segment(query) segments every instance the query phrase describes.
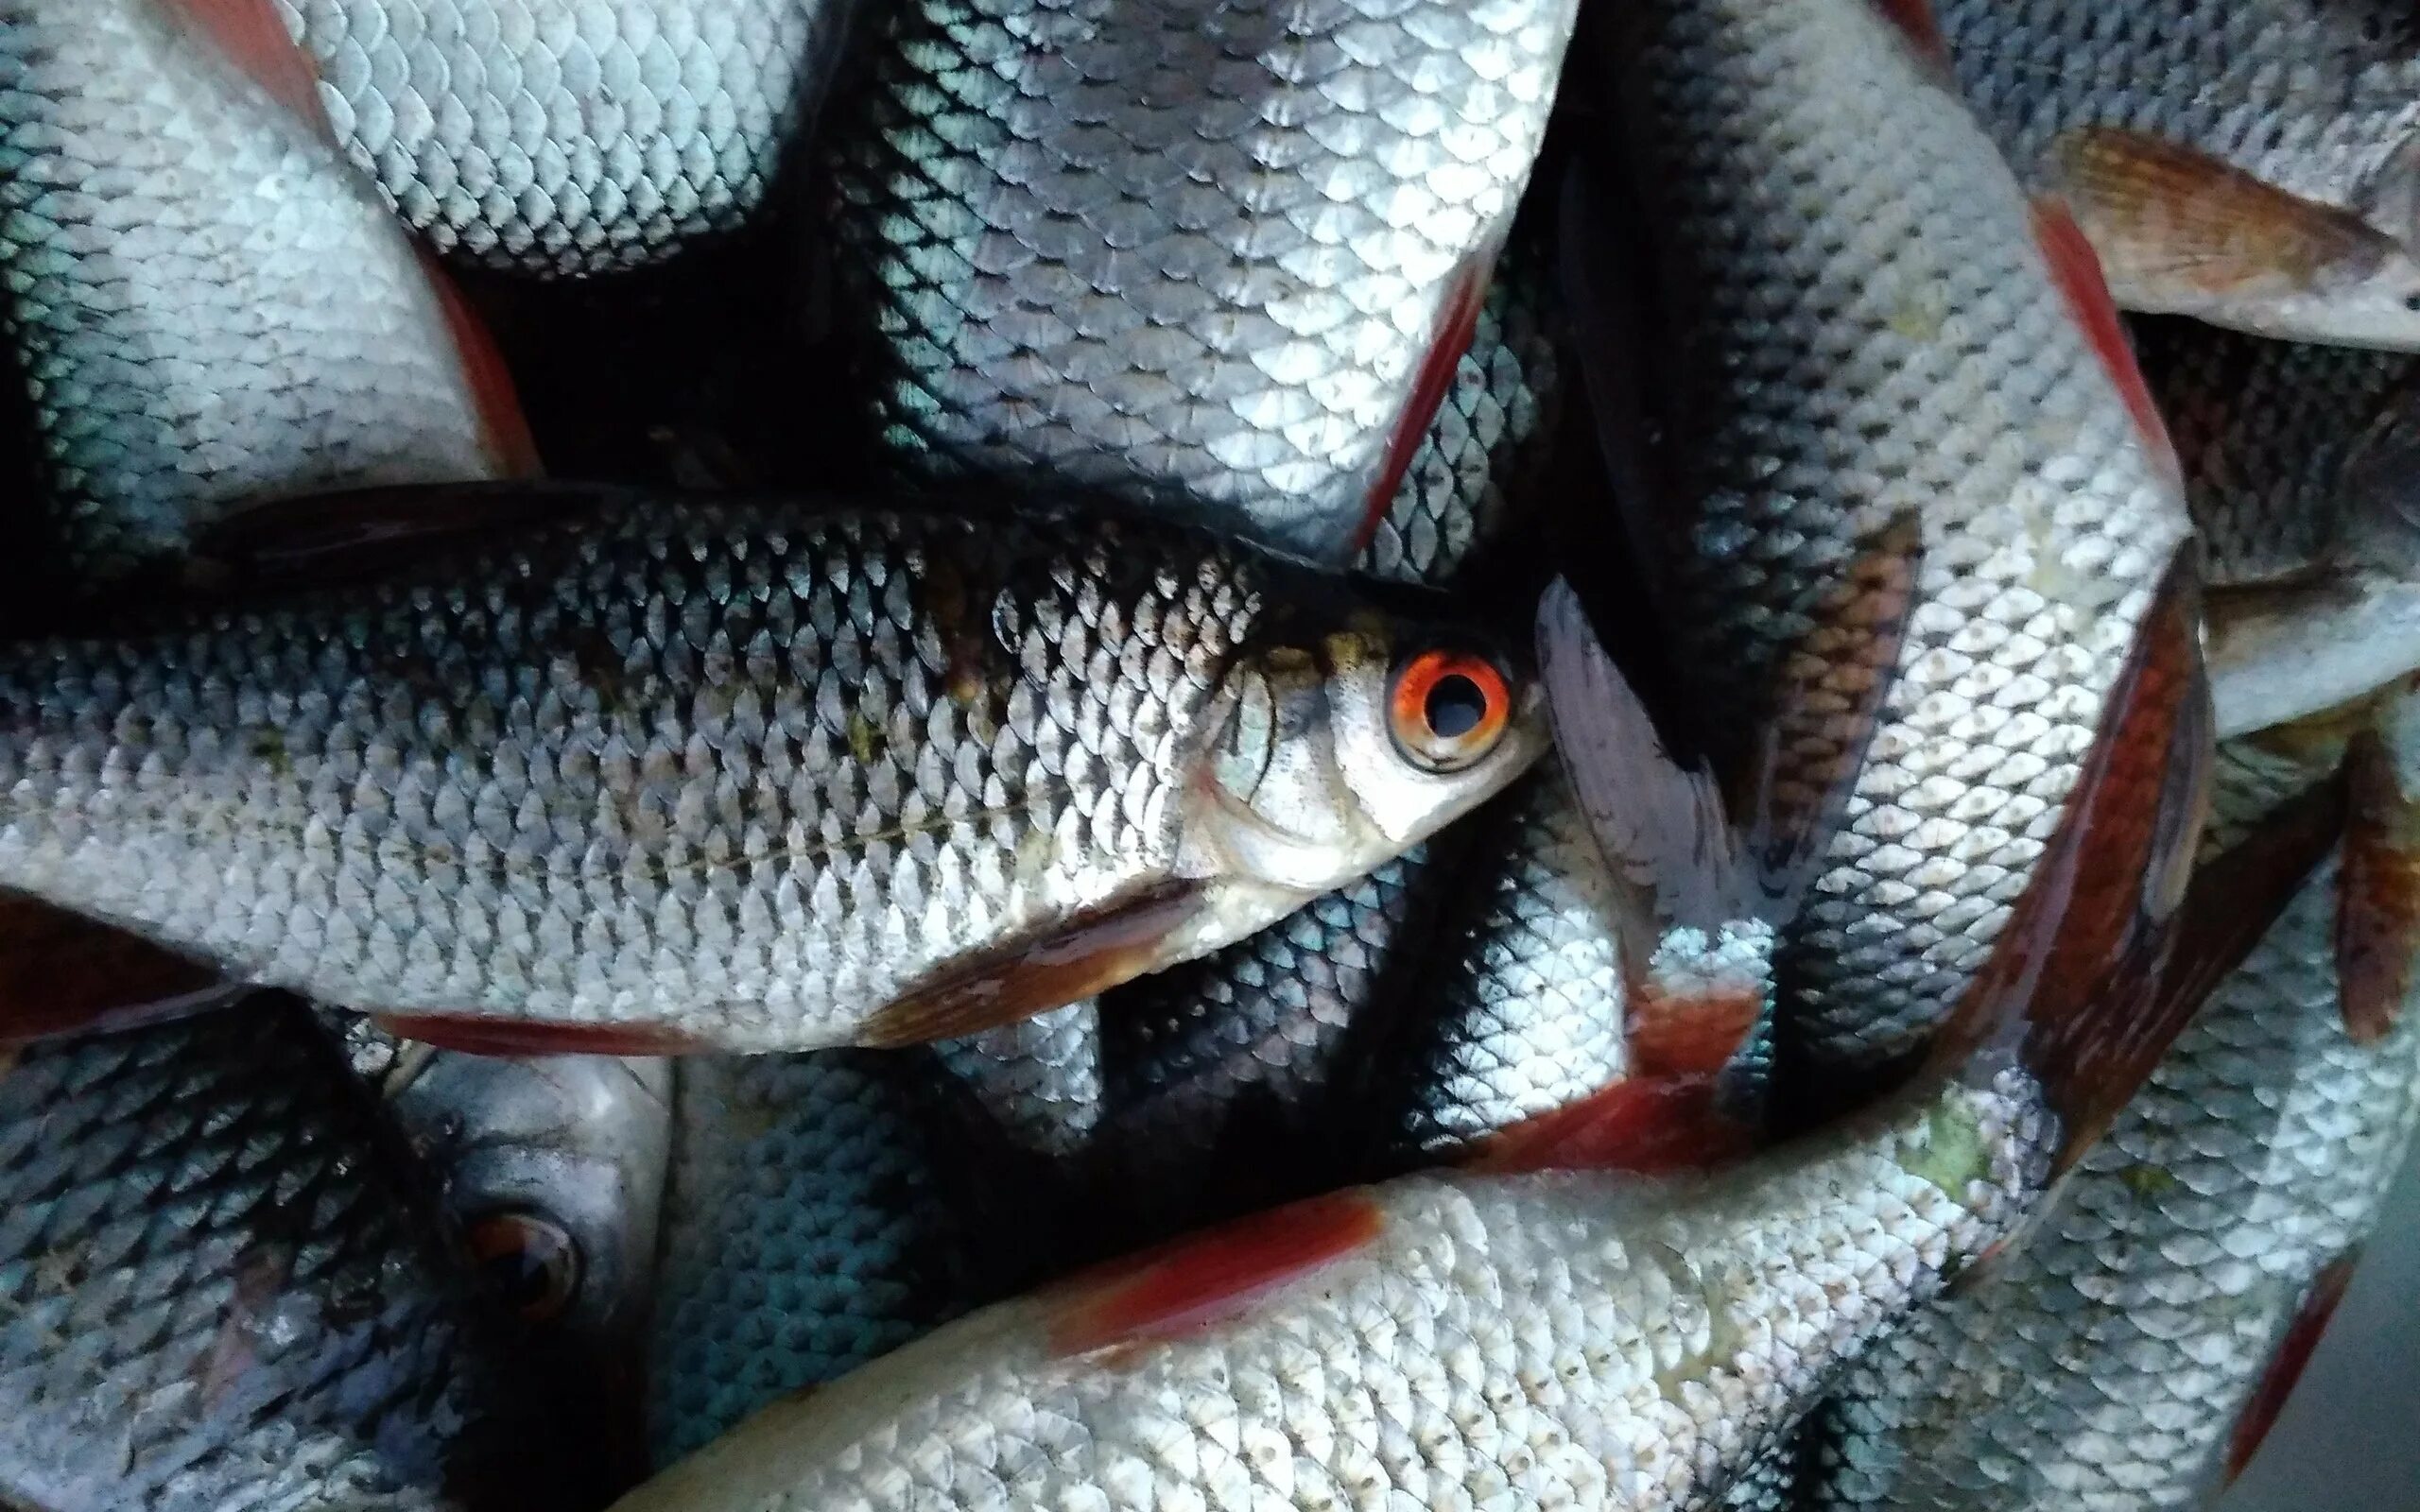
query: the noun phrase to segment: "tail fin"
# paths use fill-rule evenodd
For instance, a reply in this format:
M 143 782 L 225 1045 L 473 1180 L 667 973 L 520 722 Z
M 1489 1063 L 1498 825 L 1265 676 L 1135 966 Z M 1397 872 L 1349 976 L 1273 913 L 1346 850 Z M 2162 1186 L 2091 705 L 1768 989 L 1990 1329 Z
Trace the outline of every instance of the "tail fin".
M 2263 936 L 2342 832 L 2342 784 L 2333 782 L 2276 813 L 2259 831 L 2185 882 L 2205 808 L 2215 725 L 2199 653 L 2197 576 L 2190 552 L 2181 553 L 2164 578 L 2063 820 L 1987 967 L 1973 982 L 1934 1049 L 1937 1069 L 1962 1068 L 1982 1054 L 2006 1049 L 2039 1079 L 2062 1127 L 2054 1169 L 2063 1171 L 2106 1129 L 2210 992 Z

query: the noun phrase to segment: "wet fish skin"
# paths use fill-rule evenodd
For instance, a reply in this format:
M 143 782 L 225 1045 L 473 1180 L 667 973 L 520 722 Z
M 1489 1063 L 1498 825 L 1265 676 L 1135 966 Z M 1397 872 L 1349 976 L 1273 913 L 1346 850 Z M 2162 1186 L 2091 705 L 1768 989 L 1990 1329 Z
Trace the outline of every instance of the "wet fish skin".
M 1606 34 L 1609 85 L 1627 104 L 1627 149 L 1655 255 L 1661 341 L 1650 407 L 1667 422 L 1644 535 L 1703 744 L 1726 792 L 1778 796 L 1774 813 L 1731 816 L 1745 831 L 1772 819 L 1820 856 L 1775 954 L 1776 1000 L 1791 1005 L 1787 1040 L 1815 1067 L 1868 1067 L 1911 1049 L 1984 963 L 2068 801 L 2108 692 L 2187 527 L 2182 498 L 2088 265 L 2052 215 L 2033 211 L 1996 148 L 1904 36 L 1864 0 L 1651 0 Z M 1916 527 L 1910 607 L 1893 645 L 1860 571 L 1877 560 L 1904 569 L 1909 523 Z M 1804 796 L 1835 790 L 1853 782 L 1827 850 Z M 1858 658 L 1876 647 L 1892 651 L 1889 681 L 1874 684 Z M 1857 708 L 1885 689 L 1875 717 L 1841 726 L 1829 711 Z
M 0 259 L 10 274 L 5 322 L 29 392 L 55 540 L 78 582 L 96 583 L 185 551 L 193 535 L 241 499 L 362 485 L 500 476 L 517 464 L 465 362 L 457 328 L 408 240 L 332 147 L 150 0 L 14 0 L 0 11 Z
M 322 101 L 348 156 L 371 176 L 405 221 L 444 256 L 483 266 L 545 275 L 589 275 L 652 264 L 744 225 L 761 206 L 783 152 L 813 122 L 855 7 L 841 0 L 275 0 L 291 34 L 316 63 Z
M 1363 1 L 1136 8 L 1115 1 L 919 0 L 869 26 L 864 64 L 837 87 L 819 154 L 828 173 L 838 310 L 855 324 L 881 452 L 906 472 L 1080 489 L 1198 515 L 1319 560 L 1347 560 L 1368 518 L 1392 499 L 1384 461 L 1433 345 L 1476 299 L 1537 149 L 1576 8 L 1563 0 L 1474 8 L 1431 0 L 1407 7 Z
M 2137 321 L 2136 346 L 2177 444 L 2210 584 L 2207 651 L 2222 738 L 2286 723 L 2346 702 L 2420 665 L 2420 531 L 2410 480 L 2420 438 L 2420 359 L 2388 352 L 2268 341 L 2184 320 Z
M 991 1246 L 951 1171 L 969 1156 L 964 1123 L 953 1123 L 938 1068 L 922 1053 L 840 1051 L 758 1057 L 684 1057 L 676 1063 L 675 1158 L 664 1205 L 666 1244 L 648 1378 L 649 1450 L 659 1466 L 699 1448 L 776 1397 L 837 1378 L 1013 1285 L 1018 1269 Z
M 2044 1178 L 2047 1125 L 2031 1082 L 2014 1071 L 1714 1177 L 1652 1182 L 1587 1171 L 1414 1177 L 1319 1199 L 1259 1219 L 1247 1254 L 1290 1257 L 1263 1286 L 1219 1300 L 1204 1321 L 1159 1334 L 1146 1314 L 1130 1332 L 1110 1326 L 1162 1273 L 1141 1268 L 986 1310 L 937 1332 L 804 1403 L 779 1406 L 624 1499 L 620 1512 L 680 1506 L 701 1512 L 983 1504 L 1009 1510 L 1056 1506 L 1081 1486 L 1110 1509 L 1161 1505 L 1181 1493 L 1308 1509 L 1375 1492 L 1449 1511 L 1512 1500 L 1649 1509 L 1686 1506 L 1760 1450 L 1786 1401 L 1927 1295 L 2013 1221 Z M 1401 1439 L 1355 1433 L 1347 1405 L 1362 1394 L 1404 1412 Z M 1658 1365 L 1678 1358 L 1696 1366 L 1684 1380 Z
M 2420 1115 L 2420 1018 L 2407 1009 L 2384 1040 L 2360 1045 L 2348 1037 L 2336 988 L 2334 862 L 2316 874 L 2237 973 L 2224 983 L 2100 1146 L 2086 1155 L 2030 1241 L 1857 1362 L 1816 1419 L 1807 1504 L 1829 1509 L 2122 1512 L 2200 1506 L 2221 1483 L 2231 1435 L 2308 1292 L 2367 1236 Z M 2257 738 L 2224 746 L 2214 846 L 2277 798 L 2319 775 L 2308 751 L 2264 750 Z
M 1420 1159 L 1448 1158 L 1525 1119 L 1578 1103 L 1622 1079 L 1631 1071 L 1622 956 L 1610 885 L 1583 816 L 1554 771 L 1530 774 L 1472 821 L 1467 860 L 1455 870 L 1462 891 L 1447 910 L 1409 1000 L 1397 1008 L 1394 1040 L 1370 1073 L 1365 1096 L 1398 1155 Z
M 0 1498 L 58 1512 L 229 1512 L 302 1506 L 454 1509 L 481 1506 L 480 1478 L 516 1462 L 527 1472 L 512 1505 L 548 1505 L 574 1493 L 560 1446 L 516 1415 L 537 1394 L 509 1370 L 510 1340 L 475 1305 L 417 1173 L 371 1096 L 347 1077 L 332 1043 L 298 1005 L 262 1002 L 245 1009 L 138 1031 L 26 1047 L 0 1079 L 0 1289 L 7 1305 L 0 1339 Z
M 1431 772 L 1405 756 L 1388 709 L 1392 668 L 1485 640 L 1376 615 L 1324 580 L 1201 534 L 1077 517 L 977 523 L 958 515 L 616 499 L 575 523 L 486 541 L 363 583 L 206 613 L 155 638 L 21 645 L 0 673 L 13 725 L 0 760 L 13 797 L 0 833 L 0 873 L 24 891 L 209 956 L 235 978 L 290 984 L 325 1002 L 530 1025 L 563 1037 L 611 1027 L 684 1044 L 759 1050 L 960 1033 L 953 971 L 993 981 L 992 955 L 1141 897 L 1147 937 L 1117 940 L 1109 980 L 1216 949 L 1404 849 L 1515 777 L 1545 742 L 1533 689 L 1507 683 L 1502 736 L 1459 771 Z M 977 1012 L 1039 1011 L 1063 979 L 1046 974 L 1008 1005 L 978 990 Z
M 1098 1001 L 1087 999 L 1010 1024 L 935 1045 L 941 1063 L 967 1088 L 1003 1131 L 1035 1152 L 1051 1157 L 1074 1156 L 1091 1143 L 1103 1110 L 1102 1035 Z

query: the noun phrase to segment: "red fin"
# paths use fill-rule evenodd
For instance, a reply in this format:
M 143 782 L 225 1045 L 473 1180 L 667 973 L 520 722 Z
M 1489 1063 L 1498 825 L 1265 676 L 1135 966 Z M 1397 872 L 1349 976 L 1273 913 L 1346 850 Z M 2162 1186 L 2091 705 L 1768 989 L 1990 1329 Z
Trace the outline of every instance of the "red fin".
M 1497 249 L 1492 243 L 1458 268 L 1444 294 L 1432 327 L 1432 337 L 1387 444 L 1376 478 L 1366 496 L 1364 516 L 1350 547 L 1356 557 L 1366 548 L 1390 511 L 1410 466 L 1458 373 L 1459 368 L 1474 338 Z
M 2420 818 L 2400 789 L 2391 753 L 2377 733 L 2365 731 L 2353 740 L 2345 758 L 2348 809 L 2337 890 L 2335 952 L 2342 1008 L 2346 1029 L 2357 1042 L 2373 1043 L 2392 1030 L 2412 984 L 2415 954 L 2420 953 Z
M 2308 1366 L 2349 1284 L 2360 1256 L 2358 1250 L 2340 1257 L 2321 1271 L 2287 1330 L 2234 1428 L 2227 1446 L 2222 1485 L 2232 1485 L 2247 1468 L 2276 1421 Z
M 452 278 L 424 250 L 419 253 L 423 269 L 440 304 L 480 418 L 483 448 L 487 453 L 493 478 L 528 479 L 542 475 L 542 465 L 510 371 L 484 321 Z
M 468 546 L 485 539 L 579 522 L 631 493 L 604 485 L 532 481 L 376 487 L 268 501 L 237 509 L 199 533 L 194 549 L 198 576 L 210 587 L 258 592 L 332 584 L 389 576 L 421 558 Z
M 1762 896 L 1756 916 L 1776 923 L 1793 917 L 1834 839 L 1895 679 L 1922 554 L 1921 523 L 1911 514 L 1896 519 L 1852 560 L 1810 610 L 1811 631 L 1783 655 L 1769 707 L 1771 723 L 1724 778 L 1723 791 L 1738 839 L 1736 849 L 1749 862 Z
M 1634 1075 L 1650 1078 L 1715 1074 L 1727 1064 L 1750 1032 L 1766 1001 L 1762 984 L 1744 985 L 1740 990 L 1671 996 L 1640 989 L 1652 984 L 1635 984 L 1628 1001 L 1625 1029 Z
M 2146 451 L 2156 468 L 2181 490 L 2183 469 L 2163 418 L 2126 334 L 2094 247 L 2064 200 L 2039 198 L 2032 205 L 2033 232 L 2051 276 L 2072 316 L 2111 379 L 2133 418 Z
M 1134 898 L 1079 914 L 1046 934 L 944 971 L 868 1016 L 855 1042 L 870 1047 L 893 1048 L 970 1034 L 1021 1020 L 1116 986 L 1160 964 L 1164 940 L 1199 912 L 1204 892 L 1201 883 L 1182 880 L 1162 884 Z
M 713 1048 L 708 1041 L 667 1025 L 549 1023 L 469 1015 L 372 1014 L 372 1022 L 387 1033 L 464 1054 L 501 1057 L 583 1055 L 620 1057 L 649 1057 L 690 1054 Z
M 1658 1173 L 1704 1168 L 1744 1155 L 1754 1143 L 1754 1131 L 1723 1112 L 1717 1081 L 1711 1074 L 1634 1078 L 1615 1083 L 1582 1100 L 1508 1126 L 1489 1139 L 1464 1167 L 1480 1172 L 1509 1174 L 1546 1170 L 1600 1170 Z
M 2230 969 L 2272 923 L 2333 836 L 2325 833 L 2259 874 L 2238 879 L 2236 893 L 2205 892 L 2197 879 L 2193 907 L 2180 897 L 2206 808 L 2215 726 L 2200 659 L 2197 578 L 2190 548 L 2178 554 L 2158 588 L 2058 828 L 1988 961 L 1951 1017 L 1934 1053 L 1950 1066 L 1962 1064 L 2014 1028 L 2018 1057 L 2038 1078 L 2062 1123 L 2061 1168 L 2087 1147 L 2139 1085 L 2218 979 L 2169 973 L 2180 918 L 2190 918 L 2198 954 L 2233 952 Z
M 1376 1240 L 1385 1226 L 1385 1214 L 1366 1189 L 1351 1189 L 1316 1196 L 1230 1222 L 1079 1275 L 1048 1295 L 1047 1347 L 1054 1356 L 1063 1357 L 1184 1334 L 1236 1315 L 1253 1300 Z
M 206 39 L 231 64 L 322 137 L 334 141 L 334 133 L 319 98 L 317 66 L 290 35 L 271 0 L 155 0 L 164 11 L 189 30 Z
M 1946 75 L 1951 65 L 1951 56 L 1940 29 L 1929 0 L 1873 0 L 1879 13 L 1900 32 L 1919 58 Z
M 26 895 L 0 892 L 0 1043 L 16 1043 L 73 1034 L 119 1032 L 223 1007 L 250 988 L 228 981 L 213 968 L 113 925 L 78 916 Z

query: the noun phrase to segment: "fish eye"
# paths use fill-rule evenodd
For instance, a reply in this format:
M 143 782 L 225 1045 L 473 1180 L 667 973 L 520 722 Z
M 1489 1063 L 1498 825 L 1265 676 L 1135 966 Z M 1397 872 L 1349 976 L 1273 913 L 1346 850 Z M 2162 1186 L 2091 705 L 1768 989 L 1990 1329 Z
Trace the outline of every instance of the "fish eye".
M 1397 748 L 1414 765 L 1430 772 L 1446 773 L 1467 768 L 1486 756 L 1497 745 L 1507 727 L 1511 704 L 1509 679 L 1492 660 L 1467 652 L 1432 648 L 1409 656 L 1394 671 L 1389 703 L 1389 723 Z
M 564 1313 L 578 1292 L 582 1267 L 578 1245 L 564 1228 L 550 1220 L 522 1210 L 504 1210 L 476 1218 L 467 1228 L 471 1252 L 484 1279 L 513 1312 L 527 1321 L 544 1323 Z

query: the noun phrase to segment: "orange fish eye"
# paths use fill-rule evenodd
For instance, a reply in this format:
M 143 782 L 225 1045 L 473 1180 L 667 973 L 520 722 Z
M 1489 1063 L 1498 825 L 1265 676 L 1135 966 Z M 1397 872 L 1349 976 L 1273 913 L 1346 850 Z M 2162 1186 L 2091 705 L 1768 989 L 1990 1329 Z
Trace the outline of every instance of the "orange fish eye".
M 1506 675 L 1492 660 L 1468 652 L 1431 648 L 1414 654 L 1396 667 L 1388 702 L 1391 731 L 1399 750 L 1417 766 L 1438 774 L 1461 770 L 1479 761 L 1495 747 L 1508 726 L 1512 695 Z
M 576 1296 L 582 1276 L 579 1246 L 562 1227 L 542 1216 L 521 1210 L 503 1210 L 473 1220 L 467 1231 L 468 1246 L 480 1272 L 507 1306 L 527 1322 L 549 1322 L 563 1313 Z

